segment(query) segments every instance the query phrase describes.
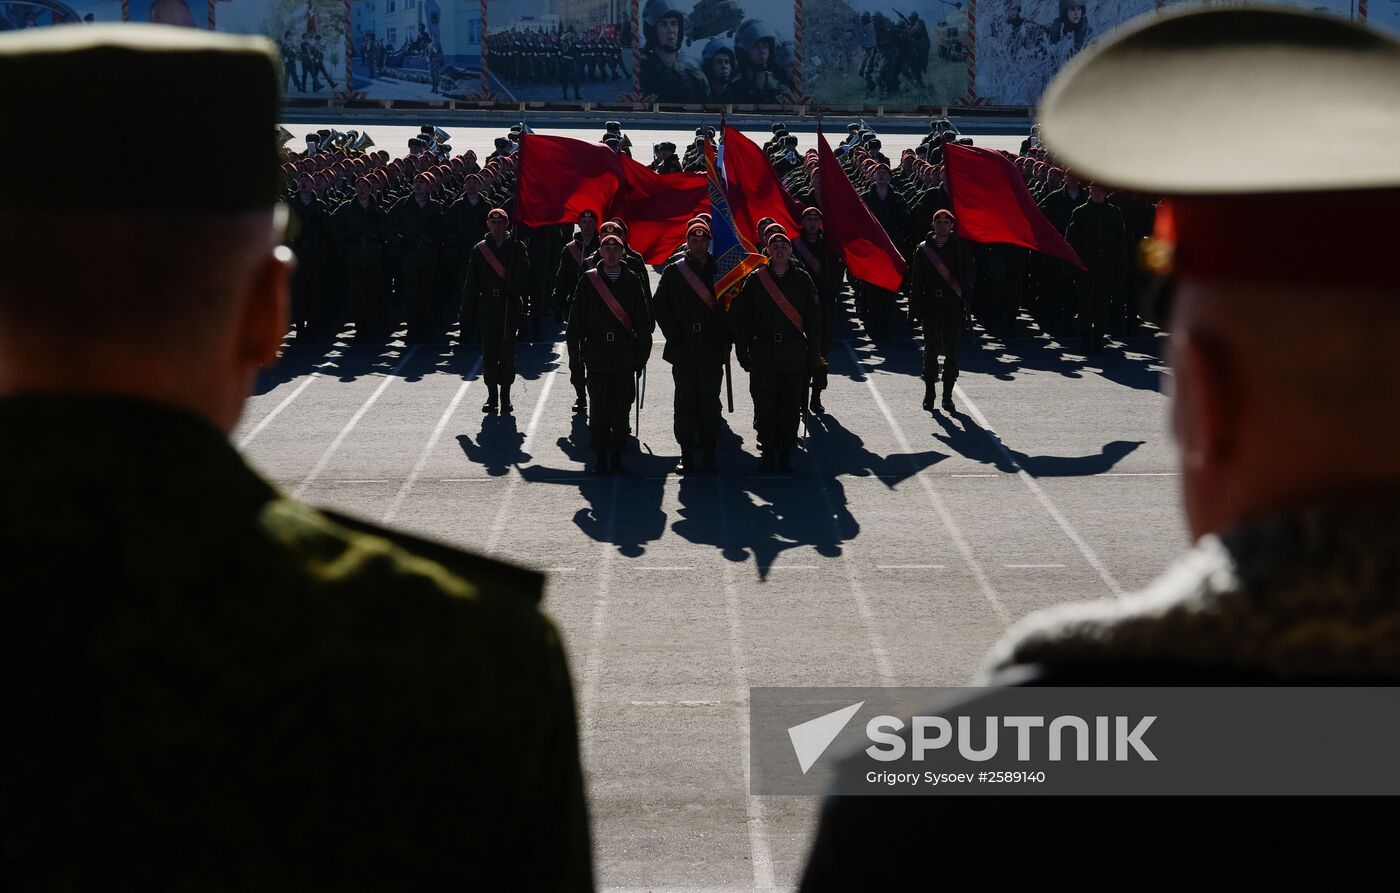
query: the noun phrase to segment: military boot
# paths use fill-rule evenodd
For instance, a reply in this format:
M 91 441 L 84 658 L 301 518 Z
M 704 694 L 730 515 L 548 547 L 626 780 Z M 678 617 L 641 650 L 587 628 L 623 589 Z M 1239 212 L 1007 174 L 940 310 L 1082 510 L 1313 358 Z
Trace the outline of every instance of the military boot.
M 586 389 L 582 386 L 576 387 L 576 400 L 573 406 L 574 412 L 586 412 L 587 408 L 587 398 Z
M 944 381 L 941 404 L 943 411 L 951 413 L 955 411 L 955 406 L 952 395 L 953 387 L 953 382 Z
M 793 468 L 791 460 L 791 447 L 785 447 L 778 450 L 777 466 L 777 470 L 781 472 L 792 472 Z
M 764 449 L 761 458 L 758 470 L 759 473 L 772 473 L 776 468 L 776 460 L 775 451 L 771 449 Z
M 825 409 L 820 396 L 821 392 L 817 390 L 813 390 L 811 395 L 810 406 L 810 412 L 816 415 L 820 415 L 825 413 Z
M 936 395 L 934 382 L 925 381 L 925 392 L 922 404 L 922 408 L 927 411 L 933 411 Z
M 510 386 L 503 386 L 500 392 L 500 412 L 503 414 L 510 414 L 513 410 L 513 406 L 510 397 Z
M 681 475 L 692 475 L 699 471 L 699 465 L 692 450 L 688 448 L 682 448 L 680 461 L 678 470 Z
M 492 414 L 497 412 L 499 402 L 497 388 L 495 385 L 488 385 L 488 398 L 486 402 L 482 407 L 483 413 Z

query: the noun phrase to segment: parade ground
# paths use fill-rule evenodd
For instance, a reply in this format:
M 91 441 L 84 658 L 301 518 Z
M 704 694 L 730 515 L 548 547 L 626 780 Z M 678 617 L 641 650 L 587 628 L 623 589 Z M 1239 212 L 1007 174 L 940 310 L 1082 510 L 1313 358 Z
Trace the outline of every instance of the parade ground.
M 439 344 L 357 344 L 350 329 L 331 345 L 299 346 L 289 337 L 280 363 L 263 374 L 233 439 L 261 472 L 297 498 L 547 572 L 546 609 L 562 629 L 574 677 L 600 888 L 611 890 L 786 890 L 797 883 L 820 801 L 748 795 L 748 688 L 756 686 L 948 686 L 966 683 L 989 646 L 1016 620 L 1041 607 L 1128 593 L 1156 576 L 1188 542 L 1179 510 L 1160 339 L 1142 336 L 1089 358 L 1033 329 L 1003 343 L 977 329 L 964 338 L 954 414 L 921 410 L 920 343 L 898 312 L 890 341 L 873 342 L 852 315 L 837 325 L 823 416 L 806 414 L 793 474 L 758 475 L 747 377 L 738 367 L 715 475 L 679 476 L 672 426 L 672 379 L 658 339 L 649 366 L 635 449 L 626 455 L 627 474 L 592 476 L 585 417 L 575 413 L 562 336 L 548 319 L 540 343 L 521 343 L 513 415 L 484 415 L 480 345 L 455 339 Z M 454 152 L 474 148 L 483 159 L 506 125 L 453 132 Z M 643 163 L 656 141 L 690 142 L 690 131 L 641 130 L 624 124 Z M 418 127 L 360 124 L 395 156 Z M 890 133 L 883 150 L 893 158 L 919 135 Z M 977 145 L 1016 146 L 1021 137 L 975 137 Z M 602 127 L 541 132 L 597 139 Z M 830 122 L 832 143 L 844 137 L 844 120 Z M 318 125 L 289 124 L 297 139 Z

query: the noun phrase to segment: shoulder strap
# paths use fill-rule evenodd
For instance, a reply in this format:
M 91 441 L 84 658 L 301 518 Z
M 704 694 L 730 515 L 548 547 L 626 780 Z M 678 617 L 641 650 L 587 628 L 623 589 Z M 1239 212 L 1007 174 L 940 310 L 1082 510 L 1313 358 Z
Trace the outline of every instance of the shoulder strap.
M 686 260 L 683 258 L 675 263 L 680 269 L 681 274 L 688 284 L 709 310 L 713 311 L 718 307 L 715 298 L 691 268 Z
M 488 240 L 484 239 L 477 246 L 481 251 L 483 256 L 498 276 L 503 280 L 508 280 L 508 275 L 504 266 L 492 251 Z
M 771 276 L 766 268 L 760 268 L 757 272 L 759 279 L 774 302 L 787 318 L 792 325 L 801 333 L 805 333 L 801 316 L 788 300 Z
M 949 285 L 954 294 L 961 298 L 963 293 L 960 284 L 952 274 L 948 267 L 929 242 L 925 241 L 921 247 L 930 263 Z
M 821 275 L 822 271 L 822 266 L 821 264 L 806 244 L 804 239 L 800 236 L 795 242 L 805 264 L 811 268 L 814 274 Z
M 633 326 L 630 316 L 612 294 L 601 271 L 595 268 L 587 272 L 586 276 L 615 318 L 632 334 Z

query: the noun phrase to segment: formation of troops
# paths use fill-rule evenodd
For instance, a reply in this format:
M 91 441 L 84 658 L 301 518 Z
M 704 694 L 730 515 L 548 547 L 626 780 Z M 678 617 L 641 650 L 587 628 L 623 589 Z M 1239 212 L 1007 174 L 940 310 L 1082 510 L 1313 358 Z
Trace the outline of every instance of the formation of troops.
M 581 83 L 615 81 L 629 77 L 619 38 L 589 31 L 581 35 L 571 29 L 562 32 L 513 29 L 491 34 L 485 38 L 492 71 L 506 83 L 512 85 L 543 85 L 557 83 L 561 85 L 564 99 L 582 99 L 579 89 Z
M 825 237 L 816 151 L 797 155 L 797 137 L 776 123 L 763 150 L 790 196 L 803 208 L 796 232 L 766 217 L 749 237 L 766 261 L 745 279 L 727 306 L 716 295 L 709 215 L 688 222 L 685 242 L 654 272 L 628 244 L 627 222 L 588 209 L 572 224 L 528 228 L 514 219 L 518 143 L 523 127 L 516 124 L 483 161 L 472 151 L 453 155 L 445 132 L 425 125 L 403 159 L 356 149 L 366 138 L 327 131 L 309 134 L 307 152 L 284 151 L 284 198 L 295 220 L 288 239 L 300 259 L 293 283 L 293 321 L 299 343 L 324 343 L 352 321 L 357 339 L 382 340 L 405 325 L 407 342 L 444 341 L 450 328 L 481 342 L 486 413 L 511 413 L 517 340 L 539 341 L 547 317 L 564 330 L 576 411 L 588 413 L 597 472 L 620 471 L 630 434 L 629 411 L 643 395 L 654 330 L 661 329 L 675 382 L 675 432 L 685 472 L 714 472 L 723 388 L 733 389 L 733 365 L 747 372 L 762 471 L 789 471 L 802 412 L 822 413 L 832 335 L 849 281 L 857 316 L 872 339 L 886 339 L 900 311 L 923 335 L 924 409 L 953 412 L 959 348 L 975 316 L 995 338 L 1012 335 L 1027 310 L 1044 332 L 1065 339 L 1076 324 L 1084 353 L 1101 351 L 1109 334 L 1124 335 L 1137 321 L 1130 298 L 1136 285 L 1130 247 L 1152 230 L 1154 206 L 1150 197 L 1108 192 L 1059 168 L 1031 135 L 1014 161 L 1043 212 L 1082 257 L 1085 269 L 1014 246 L 977 244 L 961 238 L 942 171 L 943 146 L 960 137 L 944 118 L 892 168 L 876 133 L 856 123 L 836 151 L 843 168 L 908 265 L 899 294 L 855 279 Z M 681 158 L 671 142 L 654 145 L 656 171 L 697 170 L 714 129 L 702 126 Z M 621 152 L 631 146 L 618 122 L 608 122 L 603 142 Z

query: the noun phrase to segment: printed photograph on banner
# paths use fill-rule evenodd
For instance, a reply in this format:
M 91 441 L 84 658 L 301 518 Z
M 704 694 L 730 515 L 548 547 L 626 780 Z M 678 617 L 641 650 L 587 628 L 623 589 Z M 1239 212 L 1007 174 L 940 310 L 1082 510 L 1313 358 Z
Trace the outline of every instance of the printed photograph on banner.
M 215 30 L 225 33 L 263 34 L 276 43 L 282 59 L 284 74 L 284 91 L 289 98 L 326 98 L 345 89 L 345 9 L 343 0 L 222 0 L 215 6 Z M 137 0 L 132 0 L 133 20 Z
M 794 3 L 775 0 L 644 0 L 642 8 L 642 51 L 640 71 L 641 92 L 661 102 L 687 103 L 784 104 L 796 91 L 796 53 L 794 37 Z
M 804 18 L 803 76 L 806 93 L 821 105 L 881 104 L 904 108 L 950 104 L 966 94 L 968 79 L 967 0 L 907 0 L 892 3 L 875 0 L 807 0 Z
M 127 22 L 152 23 L 206 29 L 209 21 L 208 4 L 203 0 L 129 0 Z M 121 3 L 117 3 L 118 11 Z
M 514 101 L 572 100 L 577 101 L 612 101 L 632 92 L 633 34 L 631 22 L 632 0 L 490 0 L 487 15 L 487 67 L 490 91 Z
M 1001 106 L 1035 106 L 1048 84 L 1066 63 L 1087 45 L 1124 22 L 1156 9 L 1155 0 L 979 0 L 976 10 L 976 97 L 980 103 Z
M 15 0 L 15 2 L 0 2 L 0 31 L 11 31 L 64 24 L 110 22 L 122 22 L 120 0 L 42 0 Z
M 1268 0 L 1268 5 L 1290 7 L 1300 10 L 1333 15 L 1349 20 L 1362 21 L 1356 0 Z M 1387 5 L 1400 5 L 1395 3 L 1387 4 L 1387 0 L 1376 0 L 1367 7 L 1371 17 L 1375 17 L 1377 8 Z
M 481 92 L 482 25 L 480 0 L 354 0 L 351 6 L 351 32 L 355 50 L 352 60 L 355 88 L 371 99 L 468 99 Z

